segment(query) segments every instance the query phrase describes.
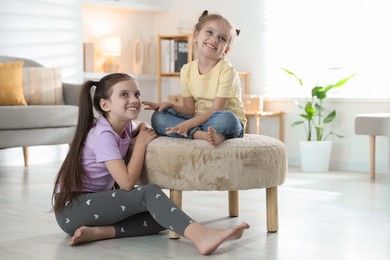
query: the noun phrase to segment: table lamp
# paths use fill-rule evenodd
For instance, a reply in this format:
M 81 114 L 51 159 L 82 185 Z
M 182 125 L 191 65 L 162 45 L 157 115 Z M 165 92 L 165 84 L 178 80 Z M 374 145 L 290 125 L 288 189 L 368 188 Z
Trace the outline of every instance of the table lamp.
M 101 52 L 102 56 L 107 56 L 107 58 L 103 64 L 103 68 L 104 72 L 117 72 L 119 68 L 119 64 L 115 57 L 116 56 L 120 56 L 121 54 L 121 38 L 118 36 L 109 36 L 111 37 L 106 37 L 101 40 Z

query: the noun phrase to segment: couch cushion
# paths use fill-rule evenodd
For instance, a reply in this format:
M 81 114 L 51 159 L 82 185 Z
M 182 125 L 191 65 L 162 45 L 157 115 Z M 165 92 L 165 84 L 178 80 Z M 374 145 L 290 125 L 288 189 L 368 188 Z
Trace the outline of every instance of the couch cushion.
M 78 112 L 78 106 L 62 105 L 48 105 L 44 106 L 32 105 L 27 106 L 0 106 L 0 117 L 2 120 L 0 125 L 0 129 L 4 130 L 17 129 L 51 128 L 74 126 L 78 125 L 77 124 Z
M 27 105 L 23 94 L 22 75 L 23 61 L 16 61 L 14 62 L 0 63 L 0 105 Z
M 24 94 L 26 101 L 29 105 L 63 105 L 64 103 L 61 74 L 61 67 L 53 68 L 31 67 L 29 68 L 23 68 L 23 82 Z

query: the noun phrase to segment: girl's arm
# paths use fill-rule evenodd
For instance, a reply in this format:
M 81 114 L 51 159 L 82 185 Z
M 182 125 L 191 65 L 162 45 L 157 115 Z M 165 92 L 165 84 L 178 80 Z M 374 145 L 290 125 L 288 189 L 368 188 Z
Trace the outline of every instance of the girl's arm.
M 194 116 L 195 114 L 195 101 L 193 97 L 183 97 L 183 103 L 181 106 L 177 105 L 173 105 L 173 108 L 177 113 L 190 116 Z
M 191 97 L 187 97 L 183 98 L 183 104 L 182 106 L 170 103 L 171 102 L 164 102 L 156 103 L 148 101 L 143 101 L 142 104 L 146 106 L 148 106 L 143 109 L 148 110 L 155 110 L 162 111 L 166 109 L 171 108 L 177 112 L 177 113 L 185 115 L 193 116 L 195 112 L 195 102 L 193 98 Z
M 111 174 L 118 185 L 123 189 L 127 191 L 132 190 L 138 181 L 142 170 L 145 155 L 147 146 L 151 141 L 157 137 L 156 133 L 150 128 L 143 127 L 145 128 L 140 129 L 139 133 L 136 139 L 130 160 L 127 166 L 125 164 L 123 160 L 114 160 L 106 161 L 105 164 L 107 168 Z

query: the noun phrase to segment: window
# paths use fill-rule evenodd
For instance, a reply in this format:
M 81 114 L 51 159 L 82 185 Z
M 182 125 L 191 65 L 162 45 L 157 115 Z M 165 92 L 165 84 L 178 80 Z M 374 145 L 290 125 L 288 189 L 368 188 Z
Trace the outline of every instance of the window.
M 390 98 L 390 18 L 388 14 L 390 10 L 390 3 L 386 0 L 296 0 L 292 1 L 284 0 L 266 0 L 264 4 L 264 33 L 263 37 L 265 46 L 265 95 L 271 97 L 307 97 L 309 89 L 316 83 L 320 85 L 335 83 L 340 79 L 356 73 L 355 77 L 346 85 L 328 95 L 332 97 L 353 98 Z M 304 80 L 304 84 L 307 88 L 298 86 L 292 77 L 283 72 L 280 68 L 285 68 L 295 73 Z

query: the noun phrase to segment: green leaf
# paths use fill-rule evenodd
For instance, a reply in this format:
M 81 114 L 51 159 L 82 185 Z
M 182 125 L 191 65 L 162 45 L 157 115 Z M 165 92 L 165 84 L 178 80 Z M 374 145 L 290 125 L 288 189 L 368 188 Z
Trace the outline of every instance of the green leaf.
M 304 121 L 300 120 L 295 122 L 294 122 L 290 125 L 294 127 L 295 126 L 296 126 L 300 125 L 304 123 Z
M 331 135 L 334 135 L 338 137 L 339 138 L 344 138 L 344 136 L 338 134 L 333 132 L 330 132 Z
M 320 113 L 323 111 L 323 107 L 318 103 L 315 103 L 314 107 L 317 112 Z
M 282 68 L 279 69 L 281 69 L 287 73 L 295 77 L 298 81 L 301 86 L 303 84 L 302 79 L 298 78 L 294 73 L 286 69 Z
M 326 92 L 322 86 L 317 86 L 312 89 L 312 97 L 314 97 L 314 96 L 321 100 L 325 99 L 327 96 L 326 97 Z
M 313 120 L 313 116 L 309 114 L 300 114 L 301 117 L 309 121 L 312 121 Z
M 333 121 L 336 115 L 336 111 L 334 110 L 326 116 L 323 121 L 325 125 L 326 124 L 329 123 Z
M 313 118 L 315 114 L 315 110 L 313 106 L 312 102 L 307 102 L 306 107 L 305 105 L 305 110 L 306 114 L 312 118 L 312 116 Z
M 335 84 L 332 84 L 325 87 L 325 92 L 327 92 L 332 89 L 334 88 L 338 88 L 342 86 L 348 82 L 348 80 L 355 76 L 357 74 L 353 74 L 349 76 L 340 80 Z
M 324 141 L 327 140 L 328 136 L 334 135 L 338 137 L 339 138 L 344 138 L 344 136 L 337 134 L 333 132 L 329 132 L 328 134 L 324 139 Z

